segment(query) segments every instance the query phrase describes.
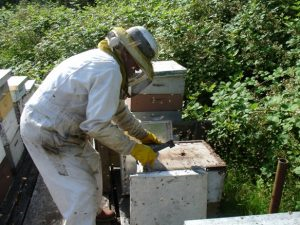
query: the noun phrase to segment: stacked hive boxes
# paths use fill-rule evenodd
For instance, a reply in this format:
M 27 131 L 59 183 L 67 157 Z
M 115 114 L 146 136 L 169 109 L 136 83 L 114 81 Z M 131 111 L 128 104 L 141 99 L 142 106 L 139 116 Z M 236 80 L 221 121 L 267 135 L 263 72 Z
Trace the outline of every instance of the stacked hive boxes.
M 25 82 L 27 81 L 27 77 L 21 76 L 20 77 L 12 76 L 11 70 L 7 69 L 1 69 L 0 72 L 0 141 L 0 181 L 1 185 L 0 192 L 0 201 L 3 199 L 10 185 L 12 178 L 13 173 L 17 170 L 23 155 L 25 148 L 20 134 L 19 123 L 20 115 L 22 111 L 24 105 L 28 98 L 26 93 Z M 34 90 L 32 87 L 28 94 L 29 96 Z
M 12 156 L 10 150 L 11 143 L 13 143 L 14 137 L 18 129 L 18 125 L 16 115 L 13 106 L 13 102 L 10 94 L 8 85 L 7 81 L 10 77 L 12 75 L 11 70 L 0 70 L 0 137 L 1 135 L 0 142 L 0 181 L 1 185 L 0 190 L 0 201 L 2 201 L 5 195 L 8 190 L 12 180 L 12 175 L 13 161 Z
M 131 98 L 126 99 L 126 103 L 135 116 L 142 121 L 145 128 L 151 131 L 151 126 L 155 127 L 152 132 L 159 136 L 162 141 L 166 141 L 173 139 L 172 134 L 172 122 L 181 120 L 181 113 L 183 98 L 185 84 L 184 80 L 186 72 L 186 69 L 173 60 L 168 61 L 159 61 L 153 62 L 154 76 L 152 83 L 139 94 Z M 122 155 L 121 158 L 121 173 L 122 195 L 129 195 L 129 175 L 136 173 L 136 162 L 134 157 Z M 162 128 L 166 132 L 159 132 Z
M 181 119 L 181 113 L 184 90 L 185 84 L 184 80 L 186 72 L 186 68 L 183 67 L 174 61 L 159 61 L 153 62 L 154 73 L 155 73 L 153 81 L 150 85 L 139 94 L 127 100 L 126 101 L 130 109 L 135 115 L 138 118 L 144 121 L 153 121 L 170 120 L 175 121 Z
M 26 92 L 25 84 L 27 80 L 27 77 L 25 76 L 13 76 L 8 79 L 8 81 L 9 89 L 11 94 L 14 105 L 14 106 L 18 121 L 19 123 L 20 116 L 22 112 L 24 104 L 23 101 L 23 97 L 25 96 Z

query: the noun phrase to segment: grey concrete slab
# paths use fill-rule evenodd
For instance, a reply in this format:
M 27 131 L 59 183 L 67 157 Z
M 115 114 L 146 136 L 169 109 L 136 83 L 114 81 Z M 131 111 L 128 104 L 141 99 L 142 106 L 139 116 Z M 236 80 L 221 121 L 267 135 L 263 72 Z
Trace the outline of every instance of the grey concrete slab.
M 30 204 L 27 211 L 25 219 L 23 225 L 62 225 L 63 223 L 63 219 L 50 194 L 41 176 L 39 176 L 32 196 Z M 102 204 L 105 207 L 109 207 L 109 201 L 107 197 L 103 197 Z M 112 223 L 108 222 L 110 223 L 101 224 L 104 225 L 109 225 Z
M 36 185 L 26 216 L 23 225 L 61 225 L 63 220 L 62 217 L 53 201 L 51 196 L 41 177 L 39 175 Z
M 227 224 L 234 225 L 277 225 L 299 225 L 300 223 L 300 212 L 289 212 L 287 213 L 268 214 L 262 215 L 243 216 L 239 217 L 232 217 L 213 219 L 191 220 L 186 221 L 185 220 L 184 225 L 223 225 Z

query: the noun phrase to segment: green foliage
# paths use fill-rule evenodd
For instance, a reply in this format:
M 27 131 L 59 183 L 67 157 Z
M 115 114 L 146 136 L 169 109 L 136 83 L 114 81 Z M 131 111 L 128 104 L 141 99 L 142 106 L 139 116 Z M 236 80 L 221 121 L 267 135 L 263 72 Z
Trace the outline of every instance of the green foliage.
M 187 119 L 200 120 L 209 120 L 213 126 L 208 132 L 207 139 L 227 163 L 229 170 L 225 188 L 225 202 L 230 202 L 242 207 L 242 214 L 265 213 L 270 195 L 277 158 L 282 157 L 288 159 L 290 166 L 288 173 L 281 211 L 300 210 L 300 104 L 299 100 L 300 64 L 299 60 L 300 50 L 300 2 L 296 0 L 273 0 L 269 1 L 255 0 L 191 0 L 182 0 L 166 1 L 156 0 L 140 1 L 136 0 L 54 1 L 23 1 L 19 4 L 0 9 L 0 23 L 1 35 L 0 68 L 12 68 L 15 74 L 28 76 L 41 82 L 55 65 L 67 57 L 88 49 L 96 47 L 98 43 L 113 26 L 129 27 L 135 25 L 144 25 L 153 33 L 160 45 L 160 54 L 158 60 L 173 59 L 188 68 L 183 115 Z

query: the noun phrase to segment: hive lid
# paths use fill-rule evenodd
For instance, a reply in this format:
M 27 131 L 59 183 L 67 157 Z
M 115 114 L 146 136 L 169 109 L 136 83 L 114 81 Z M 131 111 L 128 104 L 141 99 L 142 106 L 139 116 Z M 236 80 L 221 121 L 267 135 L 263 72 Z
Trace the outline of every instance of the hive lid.
M 202 168 L 208 170 L 218 170 L 226 168 L 226 164 L 213 150 L 206 142 L 202 141 L 195 141 L 191 142 L 177 142 L 174 148 L 167 148 L 160 151 L 158 157 L 153 166 L 152 170 L 157 171 L 172 170 L 189 169 L 196 170 Z
M 20 87 L 25 84 L 25 83 L 27 80 L 27 76 L 13 76 L 8 79 L 8 83 L 10 91 L 14 91 L 19 89 L 19 87 Z
M 12 74 L 11 69 L 0 69 L 0 87 L 7 82 L 7 81 L 11 76 Z
M 170 76 L 183 75 L 186 73 L 187 69 L 176 62 L 172 60 L 168 60 L 170 61 L 154 61 L 153 63 L 153 67 L 155 76 Z
M 34 85 L 36 81 L 34 80 L 28 80 L 25 82 L 25 86 L 26 92 L 30 92 L 34 86 Z

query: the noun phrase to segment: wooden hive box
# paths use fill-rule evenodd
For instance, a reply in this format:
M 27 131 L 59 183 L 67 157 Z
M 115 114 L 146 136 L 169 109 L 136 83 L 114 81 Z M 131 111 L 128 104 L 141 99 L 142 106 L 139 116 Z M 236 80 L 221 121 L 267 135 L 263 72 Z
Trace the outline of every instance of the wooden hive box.
M 172 61 L 161 61 L 153 62 L 154 75 L 153 82 L 147 87 L 139 94 L 127 100 L 127 104 L 128 104 L 132 112 L 139 112 L 162 111 L 180 111 L 182 107 L 183 96 L 185 84 L 184 80 L 186 72 L 186 68 L 183 67 L 176 62 L 171 60 Z
M 206 218 L 207 202 L 207 174 L 205 171 L 181 170 L 174 170 L 170 171 L 157 171 L 149 173 L 141 173 L 130 176 L 130 225 L 158 225 L 182 225 L 186 219 L 201 219 Z
M 8 79 L 9 90 L 10 90 L 13 101 L 13 102 L 17 102 L 18 101 L 24 96 L 26 92 L 25 83 L 27 81 L 27 77 L 25 76 L 13 76 Z
M 13 140 L 13 134 L 16 130 L 14 132 L 14 124 L 7 123 L 7 115 L 11 115 L 13 109 L 13 105 L 8 86 L 7 82 L 8 78 L 12 75 L 11 70 L 7 69 L 0 69 L 0 185 L 0 203 L 2 202 L 7 193 L 12 182 L 12 173 L 10 163 L 6 155 L 5 145 L 8 143 L 8 138 Z M 5 124 L 2 123 L 5 121 Z M 9 136 L 7 139 L 7 135 Z
M 186 141 L 182 142 L 176 142 L 175 147 L 171 148 L 167 148 L 160 151 L 157 159 L 150 171 L 162 171 L 185 170 L 203 170 L 208 173 L 207 188 L 207 210 L 208 216 L 212 216 L 217 213 L 219 205 L 221 200 L 223 189 L 226 170 L 226 164 L 214 151 L 206 142 L 202 141 Z M 137 172 L 145 172 L 145 168 L 138 167 Z
M 18 128 L 18 125 L 12 99 L 7 82 L 11 75 L 11 71 L 9 70 L 0 70 L 0 85 L 1 83 L 0 90 L 0 134 L 2 141 L 4 145 L 9 144 L 12 140 Z

